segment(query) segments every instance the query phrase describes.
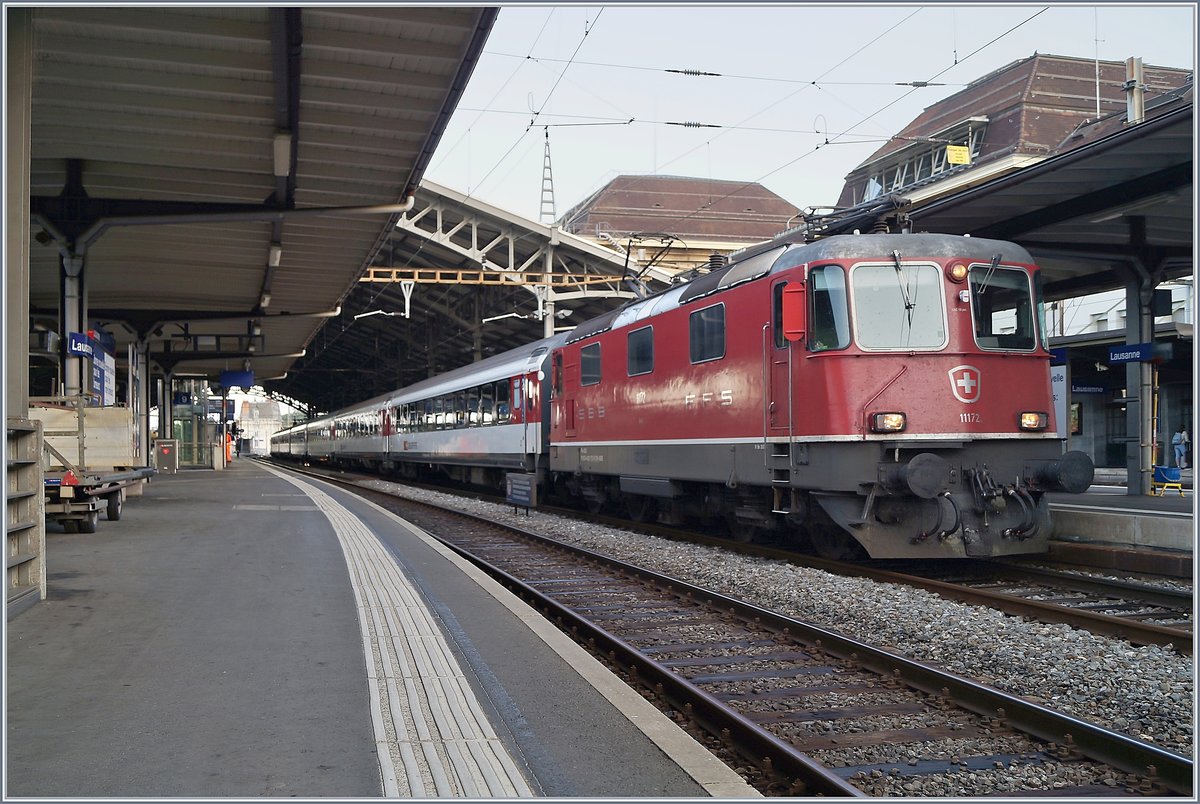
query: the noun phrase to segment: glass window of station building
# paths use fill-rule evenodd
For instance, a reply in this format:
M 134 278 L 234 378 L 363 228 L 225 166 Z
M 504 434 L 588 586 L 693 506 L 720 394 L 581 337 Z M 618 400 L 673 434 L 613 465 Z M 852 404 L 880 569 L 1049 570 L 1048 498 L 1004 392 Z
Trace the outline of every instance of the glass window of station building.
M 1127 387 L 1126 362 L 1110 360 L 1114 348 L 1126 344 L 1125 296 L 1121 290 L 1049 303 L 1047 312 L 1050 346 L 1061 358 L 1054 363 L 1066 366 L 1066 421 L 1059 426 L 1068 439 L 1069 448 L 1089 453 L 1098 468 L 1125 468 L 1129 432 L 1126 402 L 1139 391 Z M 1194 440 L 1193 396 L 1194 360 L 1193 332 L 1195 303 L 1193 279 L 1187 278 L 1164 283 L 1158 287 L 1152 351 L 1153 410 L 1157 413 L 1154 463 L 1174 467 L 1171 435 L 1185 427 Z M 1188 467 L 1193 463 L 1189 452 Z

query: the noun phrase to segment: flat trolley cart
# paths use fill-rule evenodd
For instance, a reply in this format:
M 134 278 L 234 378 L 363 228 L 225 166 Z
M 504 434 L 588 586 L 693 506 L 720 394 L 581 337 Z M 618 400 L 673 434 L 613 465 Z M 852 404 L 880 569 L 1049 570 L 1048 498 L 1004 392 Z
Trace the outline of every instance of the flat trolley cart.
M 156 474 L 156 469 L 149 467 L 141 467 L 99 474 L 89 473 L 72 465 L 51 444 L 44 445 L 67 469 L 59 471 L 47 471 L 44 476 L 45 492 L 45 518 L 61 522 L 66 532 L 95 533 L 97 528 L 100 512 L 104 511 L 108 521 L 116 521 L 120 519 L 127 488 Z

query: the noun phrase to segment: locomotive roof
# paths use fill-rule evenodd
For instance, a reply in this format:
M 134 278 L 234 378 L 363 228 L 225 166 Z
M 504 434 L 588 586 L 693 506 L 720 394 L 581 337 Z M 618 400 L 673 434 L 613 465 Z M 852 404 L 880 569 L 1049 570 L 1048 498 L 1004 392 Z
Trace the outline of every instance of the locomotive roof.
M 768 274 L 782 255 L 789 254 L 785 267 L 827 260 L 890 260 L 893 251 L 898 251 L 903 258 L 961 258 L 970 261 L 991 261 L 998 252 L 1002 262 L 1032 264 L 1034 260 L 1026 249 L 1010 241 L 931 233 L 913 234 L 869 234 L 833 236 L 809 243 L 780 239 L 737 252 L 730 264 L 641 300 L 634 301 L 616 310 L 583 322 L 569 333 L 566 342 L 575 342 L 611 329 L 615 329 Z
M 989 261 L 1000 252 L 1002 262 L 1034 263 L 1028 251 L 1021 246 L 1008 241 L 931 233 L 909 234 L 870 234 L 833 236 L 797 246 L 804 249 L 804 259 L 808 262 L 826 259 L 890 259 L 892 251 L 899 251 L 903 257 L 922 258 L 943 258 L 960 257 L 967 260 Z

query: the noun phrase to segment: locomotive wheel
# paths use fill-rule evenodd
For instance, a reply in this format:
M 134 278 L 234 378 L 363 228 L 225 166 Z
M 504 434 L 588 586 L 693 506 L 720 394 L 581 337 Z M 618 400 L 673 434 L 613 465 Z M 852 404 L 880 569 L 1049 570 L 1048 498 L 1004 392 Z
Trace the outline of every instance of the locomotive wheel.
M 865 553 L 857 541 L 847 533 L 838 529 L 830 527 L 810 528 L 808 536 L 818 555 L 829 560 L 839 561 L 855 559 L 864 557 Z

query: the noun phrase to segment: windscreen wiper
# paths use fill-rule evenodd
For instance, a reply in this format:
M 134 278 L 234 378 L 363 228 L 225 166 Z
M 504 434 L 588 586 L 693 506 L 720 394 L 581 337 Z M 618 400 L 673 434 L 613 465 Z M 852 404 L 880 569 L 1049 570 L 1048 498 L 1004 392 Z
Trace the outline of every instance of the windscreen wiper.
M 982 297 L 994 273 L 1002 258 L 1001 254 L 999 253 L 993 256 L 989 269 L 982 282 L 976 294 L 977 296 Z
M 895 264 L 895 269 L 907 314 L 908 323 L 911 330 L 915 304 L 911 299 L 904 283 L 901 261 L 901 253 L 897 250 L 893 250 L 892 254 Z

